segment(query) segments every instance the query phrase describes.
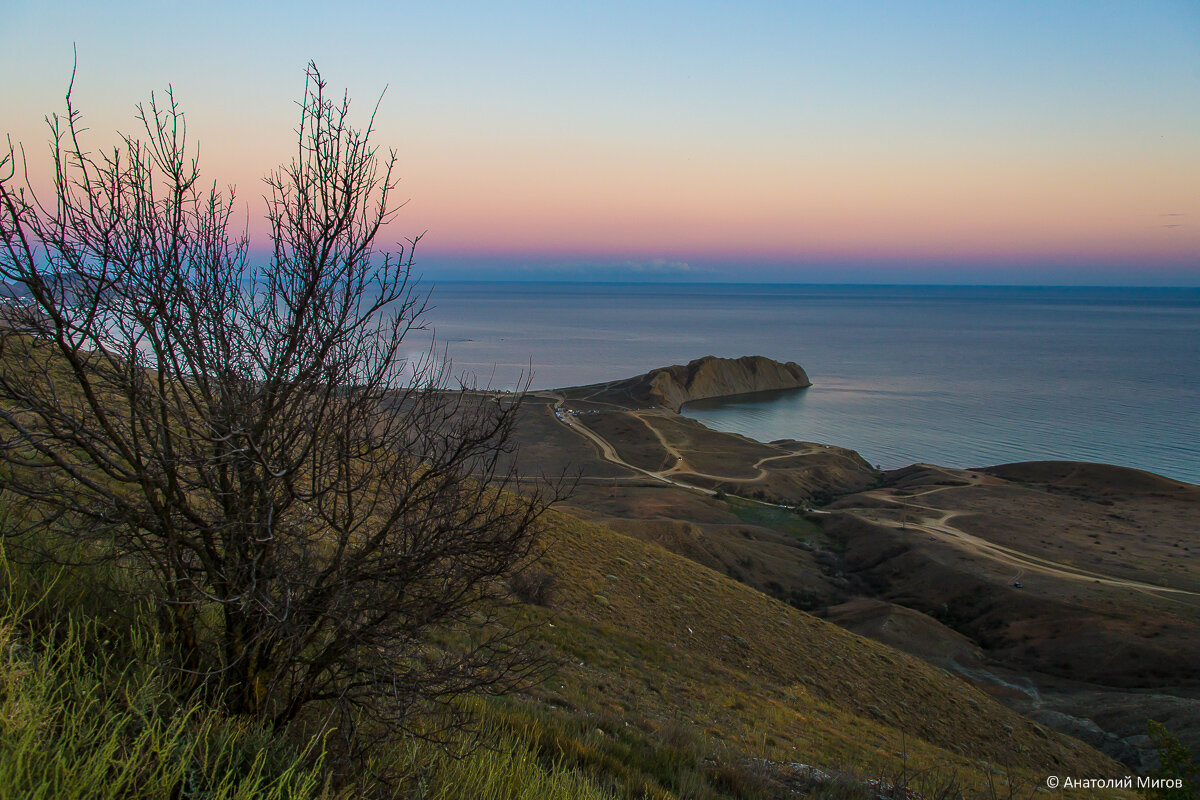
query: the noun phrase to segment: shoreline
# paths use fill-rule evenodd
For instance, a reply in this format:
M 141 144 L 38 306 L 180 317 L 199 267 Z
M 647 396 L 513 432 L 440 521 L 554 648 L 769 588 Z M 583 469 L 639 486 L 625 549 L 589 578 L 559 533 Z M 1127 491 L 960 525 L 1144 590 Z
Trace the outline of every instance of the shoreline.
M 634 397 L 634 393 L 643 392 L 655 378 L 670 370 L 685 370 L 703 362 L 713 362 L 720 366 L 740 360 L 706 356 L 688 364 L 657 368 L 642 375 L 612 381 L 542 390 L 531 390 L 530 394 L 552 395 L 567 400 L 584 400 L 636 413 L 655 411 L 669 412 L 702 426 L 713 433 L 736 437 L 765 446 L 808 440 L 789 436 L 766 439 L 742 431 L 713 426 L 711 416 L 702 414 L 693 416 L 687 412 L 690 405 L 694 413 L 697 404 L 719 410 L 729 407 L 733 414 L 745 419 L 745 413 L 738 414 L 736 407 L 738 403 L 755 402 L 769 405 L 776 401 L 798 398 L 819 386 L 811 381 L 800 366 L 789 362 L 802 376 L 803 385 L 758 388 L 683 399 L 675 409 L 666 403 L 662 395 Z M 1200 486 L 1200 482 L 1193 482 L 1140 466 L 1086 458 L 1050 457 L 1035 453 L 1027 453 L 1015 458 L 998 460 L 987 464 L 973 463 L 955 464 L 921 457 L 911 460 L 899 457 L 895 466 L 882 466 L 883 460 L 863 459 L 879 472 L 891 472 L 919 465 L 936 465 L 943 468 L 971 471 L 1020 464 L 1050 462 L 1089 464 L 1147 474 L 1187 486 Z M 840 442 L 822 442 L 819 444 L 859 453 L 859 446 L 849 447 Z M 744 356 L 740 359 L 762 359 L 776 365 L 781 364 L 759 356 Z
M 1200 742 L 1200 701 L 1194 695 L 1195 632 L 1200 622 L 1200 576 L 1183 561 L 1200 505 L 1200 487 L 1144 470 L 1084 461 L 1035 460 L 962 470 L 920 462 L 889 471 L 876 470 L 855 452 L 835 445 L 781 439 L 768 442 L 714 429 L 673 409 L 619 400 L 603 389 L 630 381 L 530 392 L 521 413 L 522 476 L 576 466 L 581 480 L 563 511 L 675 552 L 785 602 L 946 669 L 1029 718 L 1079 738 L 1128 764 L 1142 764 L 1149 754 L 1140 741 L 1147 718 L 1195 719 L 1199 724 L 1180 726 L 1185 739 Z
M 1188 434 L 1194 427 L 1181 413 L 1194 399 L 1200 373 L 1186 346 L 1200 324 L 1200 304 L 1193 295 L 1154 289 L 1147 294 L 1077 289 L 995 290 L 973 287 L 892 289 L 885 287 L 722 289 L 703 286 L 613 287 L 599 292 L 537 284 L 506 284 L 487 295 L 486 286 L 446 287 L 435 292 L 437 339 L 473 339 L 449 345 L 457 367 L 506 384 L 534 360 L 536 391 L 620 380 L 709 353 L 731 357 L 754 353 L 800 362 L 818 384 L 802 400 L 744 404 L 757 419 L 708 424 L 759 439 L 803 438 L 853 447 L 889 469 L 924 460 L 962 467 L 1034 459 L 1063 458 L 1129 466 L 1200 484 L 1200 449 Z M 702 410 L 689 405 L 684 414 L 699 416 Z

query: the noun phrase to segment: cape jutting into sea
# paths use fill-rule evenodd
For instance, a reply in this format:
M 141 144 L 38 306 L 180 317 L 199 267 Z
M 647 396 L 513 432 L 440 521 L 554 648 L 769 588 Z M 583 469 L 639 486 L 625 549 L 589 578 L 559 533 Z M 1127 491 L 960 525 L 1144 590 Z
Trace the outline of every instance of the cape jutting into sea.
M 754 354 L 802 364 L 815 384 L 808 390 L 688 404 L 683 412 L 708 426 L 765 441 L 786 438 L 848 446 L 885 469 L 922 461 L 960 468 L 1037 459 L 1087 460 L 1135 467 L 1200 484 L 1200 289 L 622 284 L 447 283 L 434 286 L 429 322 L 453 360 L 454 372 L 476 374 L 481 383 L 511 389 L 532 366 L 533 388 L 551 388 L 623 378 L 708 355 L 731 357 Z M 409 340 L 414 355 L 422 349 L 421 336 Z

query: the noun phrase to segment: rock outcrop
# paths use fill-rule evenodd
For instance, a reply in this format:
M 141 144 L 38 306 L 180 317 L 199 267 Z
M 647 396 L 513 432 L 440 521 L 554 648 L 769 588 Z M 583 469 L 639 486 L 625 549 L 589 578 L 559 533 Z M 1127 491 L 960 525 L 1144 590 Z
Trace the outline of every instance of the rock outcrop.
M 811 387 L 811 382 L 802 367 L 793 362 L 782 363 L 762 356 L 747 356 L 735 359 L 707 356 L 683 365 L 663 367 L 637 377 L 607 384 L 569 390 L 570 395 L 587 394 L 593 399 L 634 407 L 657 406 L 678 411 L 683 404 L 696 400 L 777 390 Z
M 677 411 L 685 403 L 690 401 L 775 390 L 802 388 L 812 385 L 804 369 L 794 362 L 781 363 L 762 356 L 748 356 L 736 359 L 726 359 L 709 356 L 691 362 L 687 365 L 666 367 L 647 374 L 649 397 L 658 399 L 660 404 Z

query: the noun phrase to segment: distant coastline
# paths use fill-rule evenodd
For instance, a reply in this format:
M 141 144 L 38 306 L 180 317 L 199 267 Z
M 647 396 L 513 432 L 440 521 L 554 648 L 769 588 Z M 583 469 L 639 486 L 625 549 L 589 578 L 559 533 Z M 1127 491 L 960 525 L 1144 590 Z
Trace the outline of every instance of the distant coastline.
M 668 364 L 684 364 L 707 353 L 728 358 L 754 353 L 803 365 L 815 386 L 785 395 L 689 402 L 682 413 L 711 427 L 766 441 L 783 438 L 830 442 L 855 449 L 872 463 L 893 469 L 922 460 L 962 468 L 1027 460 L 1074 460 L 1125 465 L 1200 484 L 1200 423 L 1185 411 L 1200 405 L 1200 363 L 1193 343 L 1200 340 L 1200 289 L 1116 288 L 739 285 L 495 284 L 470 283 L 434 286 L 432 321 L 439 342 L 447 342 L 456 372 L 477 374 L 482 382 L 508 388 L 532 368 L 534 389 L 626 379 Z

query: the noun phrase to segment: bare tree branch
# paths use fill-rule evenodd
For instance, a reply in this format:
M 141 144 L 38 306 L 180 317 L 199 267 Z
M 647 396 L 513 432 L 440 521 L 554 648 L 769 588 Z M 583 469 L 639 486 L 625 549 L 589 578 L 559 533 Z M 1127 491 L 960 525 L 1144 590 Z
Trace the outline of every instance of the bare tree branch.
M 557 483 L 520 491 L 507 463 L 519 399 L 451 387 L 450 366 L 433 351 L 412 361 L 400 346 L 422 324 L 428 303 L 412 277 L 415 237 L 397 251 L 378 250 L 375 241 L 392 215 L 396 154 L 381 157 L 366 130 L 351 127 L 348 97 L 335 101 L 312 63 L 300 103 L 295 157 L 266 177 L 270 256 L 254 260 L 247 233 L 233 229 L 234 194 L 201 184 L 198 159 L 174 92 L 137 107 L 142 131 L 95 155 L 84 148 L 82 123 L 68 90 L 65 116 L 48 118 L 54 167 L 54 202 L 42 206 L 27 181 L 18 187 L 14 148 L 0 159 L 0 273 L 25 299 L 5 305 L 0 333 L 0 486 L 38 512 L 27 541 L 72 538 L 89 557 L 116 559 L 149 577 L 162 626 L 181 670 L 234 711 L 287 722 L 315 702 L 366 710 L 403 725 L 421 704 L 451 705 L 463 692 L 504 690 L 528 676 L 536 658 L 523 646 L 524 634 L 495 613 L 506 594 L 504 579 L 533 556 L 539 517 L 561 488 Z

